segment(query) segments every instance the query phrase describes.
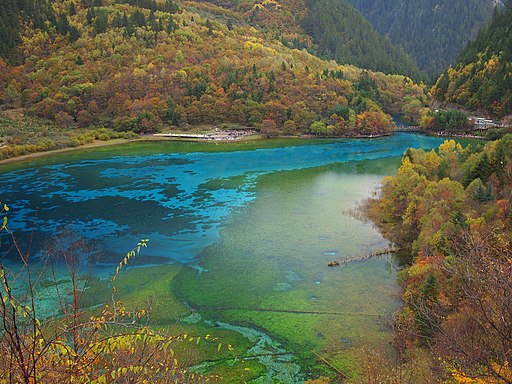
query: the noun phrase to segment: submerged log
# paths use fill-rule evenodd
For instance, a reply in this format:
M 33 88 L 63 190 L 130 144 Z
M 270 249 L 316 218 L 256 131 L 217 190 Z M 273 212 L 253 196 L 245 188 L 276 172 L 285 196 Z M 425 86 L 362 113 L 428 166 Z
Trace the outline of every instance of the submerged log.
M 324 315 L 347 316 L 360 316 L 379 317 L 382 315 L 378 313 L 360 312 L 350 312 L 328 311 L 301 310 L 293 309 L 264 308 L 258 307 L 245 307 L 217 306 L 213 306 L 199 305 L 193 307 L 194 310 L 201 311 L 245 311 L 279 313 L 297 314 L 312 315 Z
M 394 247 L 389 248 L 381 249 L 366 255 L 351 257 L 353 258 L 349 258 L 339 261 L 330 261 L 328 264 L 329 267 L 337 266 L 341 264 L 346 264 L 352 262 L 367 260 L 376 257 L 378 257 L 398 252 L 401 249 Z
M 322 362 L 337 373 L 341 379 L 346 379 L 348 378 L 346 374 L 339 369 L 333 365 L 331 363 L 321 356 L 316 352 L 312 350 L 311 352 Z

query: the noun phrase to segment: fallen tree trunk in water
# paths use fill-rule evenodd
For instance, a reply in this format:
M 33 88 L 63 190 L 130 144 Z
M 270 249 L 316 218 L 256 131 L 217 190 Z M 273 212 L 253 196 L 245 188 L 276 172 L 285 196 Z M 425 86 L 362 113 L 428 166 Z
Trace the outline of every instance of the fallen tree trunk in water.
M 391 247 L 392 248 L 387 248 L 379 250 L 376 251 L 366 255 L 358 256 L 353 257 L 338 261 L 334 260 L 335 261 L 330 261 L 327 265 L 330 267 L 338 266 L 342 264 L 347 264 L 351 262 L 361 261 L 371 259 L 371 258 L 383 256 L 389 254 L 398 252 L 400 250 L 399 248 Z
M 263 308 L 246 308 L 223 306 L 194 306 L 193 309 L 200 311 L 243 311 L 266 312 L 281 313 L 300 314 L 319 315 L 356 316 L 366 316 L 379 317 L 382 316 L 378 313 L 354 312 L 346 312 L 324 311 L 311 311 L 303 310 L 285 309 Z

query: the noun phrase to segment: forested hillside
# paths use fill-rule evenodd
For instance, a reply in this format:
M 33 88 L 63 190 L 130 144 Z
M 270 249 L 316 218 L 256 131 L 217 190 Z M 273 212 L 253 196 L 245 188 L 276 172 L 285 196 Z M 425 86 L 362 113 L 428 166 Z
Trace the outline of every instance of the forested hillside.
M 387 132 L 394 126 L 388 113 L 400 111 L 405 103 L 424 105 L 427 100 L 423 89 L 402 76 L 388 76 L 321 60 L 302 50 L 292 49 L 259 30 L 248 25 L 240 13 L 211 4 L 189 2 L 180 7 L 171 1 L 81 1 L 64 0 L 52 2 L 58 22 L 56 27 L 47 21 L 43 28 L 37 28 L 22 17 L 25 32 L 19 50 L 25 61 L 16 67 L 0 60 L 0 101 L 4 108 L 26 108 L 28 113 L 55 121 L 65 127 L 105 126 L 121 131 L 154 132 L 166 125 L 182 126 L 228 122 L 261 127 L 266 134 L 308 132 L 319 134 L 361 135 Z
M 21 19 L 38 29 L 45 29 L 50 25 L 57 26 L 57 21 L 54 11 L 49 2 L 45 0 L 37 1 L 9 0 L 3 0 L 0 4 L 0 57 L 12 60 L 18 60 L 17 48 L 21 41 L 22 26 Z
M 511 359 L 512 353 L 512 341 L 510 337 L 512 320 L 512 135 L 507 135 L 500 141 L 487 143 L 482 150 L 464 149 L 453 141 L 448 141 L 441 145 L 437 153 L 411 149 L 407 151 L 397 175 L 384 180 L 381 196 L 370 204 L 370 214 L 388 238 L 397 243 L 409 258 L 406 268 L 399 273 L 399 279 L 404 289 L 403 298 L 405 306 L 395 321 L 396 337 L 405 365 L 414 355 L 414 346 L 429 347 L 431 356 L 428 371 L 431 378 L 424 382 L 493 383 L 512 383 Z M 420 362 L 412 360 L 414 369 L 422 369 Z
M 287 46 L 300 49 L 307 48 L 310 52 L 327 59 L 334 59 L 341 64 L 352 64 L 362 68 L 393 74 L 403 74 L 418 80 L 421 76 L 414 59 L 377 32 L 358 10 L 345 0 L 301 0 L 271 1 L 267 0 L 262 2 L 229 0 L 209 0 L 209 2 L 241 12 L 246 22 L 273 34 L 276 39 L 280 39 Z
M 420 69 L 427 72 L 430 77 L 437 76 L 455 61 L 460 52 L 471 38 L 475 36 L 478 29 L 492 14 L 494 5 L 502 1 L 488 0 L 474 0 L 456 1 L 440 0 L 436 1 L 410 0 L 348 0 L 366 17 L 379 32 L 390 38 L 392 42 L 401 46 L 415 58 Z
M 512 113 L 512 1 L 508 1 L 504 8 L 495 12 L 489 23 L 480 30 L 476 39 L 468 44 L 453 67 L 444 72 L 439 78 L 433 90 L 434 95 L 439 101 L 458 104 L 473 110 L 482 110 L 499 117 Z
M 318 45 L 318 51 L 323 57 L 332 58 L 341 63 L 349 63 L 361 67 L 394 74 L 394 73 L 405 74 L 416 79 L 421 78 L 414 59 L 402 49 L 394 46 L 388 38 L 380 35 L 362 15 L 357 9 L 344 0 L 308 0 L 309 11 L 303 21 L 304 29 Z

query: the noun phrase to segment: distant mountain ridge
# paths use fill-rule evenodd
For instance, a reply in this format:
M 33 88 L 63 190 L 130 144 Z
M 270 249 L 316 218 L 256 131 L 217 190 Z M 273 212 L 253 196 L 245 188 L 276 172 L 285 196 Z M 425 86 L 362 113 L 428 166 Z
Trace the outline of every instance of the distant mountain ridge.
M 438 101 L 445 103 L 451 103 L 460 105 L 472 110 L 481 110 L 498 117 L 512 113 L 512 0 L 508 0 L 504 8 L 495 11 L 489 23 L 481 28 L 476 38 L 468 44 L 459 57 L 455 65 L 444 72 L 439 78 L 433 88 L 433 93 Z
M 502 0 L 393 0 L 348 0 L 366 17 L 379 32 L 390 38 L 392 42 L 401 46 L 415 58 L 420 69 L 424 71 L 431 77 L 436 77 L 450 65 L 454 63 L 460 52 L 469 41 L 476 36 L 479 27 L 489 19 L 496 5 L 502 5 Z
M 404 74 L 416 79 L 421 77 L 414 59 L 401 48 L 397 47 L 386 37 L 379 34 L 357 9 L 345 0 L 307 0 L 309 11 L 302 22 L 305 30 L 319 46 L 319 54 L 328 58 L 332 58 L 341 63 L 348 63 L 361 67 L 393 74 L 397 73 Z

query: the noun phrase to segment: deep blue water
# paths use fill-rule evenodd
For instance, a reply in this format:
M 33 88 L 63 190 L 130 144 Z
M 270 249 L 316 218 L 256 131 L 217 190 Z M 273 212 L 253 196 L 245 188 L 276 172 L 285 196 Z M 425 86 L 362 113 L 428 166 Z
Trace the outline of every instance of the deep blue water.
M 117 261 L 142 238 L 150 238 L 150 245 L 142 262 L 147 264 L 166 262 L 193 263 L 202 249 L 218 241 L 221 223 L 233 210 L 242 208 L 257 197 L 257 176 L 270 172 L 317 167 L 332 164 L 401 156 L 408 147 L 430 149 L 438 146 L 444 139 L 412 134 L 400 133 L 389 137 L 369 140 L 335 140 L 318 144 L 298 145 L 229 152 L 208 152 L 168 153 L 162 144 L 140 144 L 141 152 L 136 144 L 130 154 L 109 156 L 108 152 L 101 156 L 92 150 L 69 158 L 60 155 L 59 162 L 33 162 L 30 167 L 0 173 L 0 199 L 10 205 L 9 219 L 10 227 L 25 246 L 31 241 L 32 254 L 37 255 L 51 236 L 63 228 L 71 229 L 79 235 L 97 244 L 102 251 L 101 264 L 109 265 Z M 198 151 L 205 146 L 197 144 Z

